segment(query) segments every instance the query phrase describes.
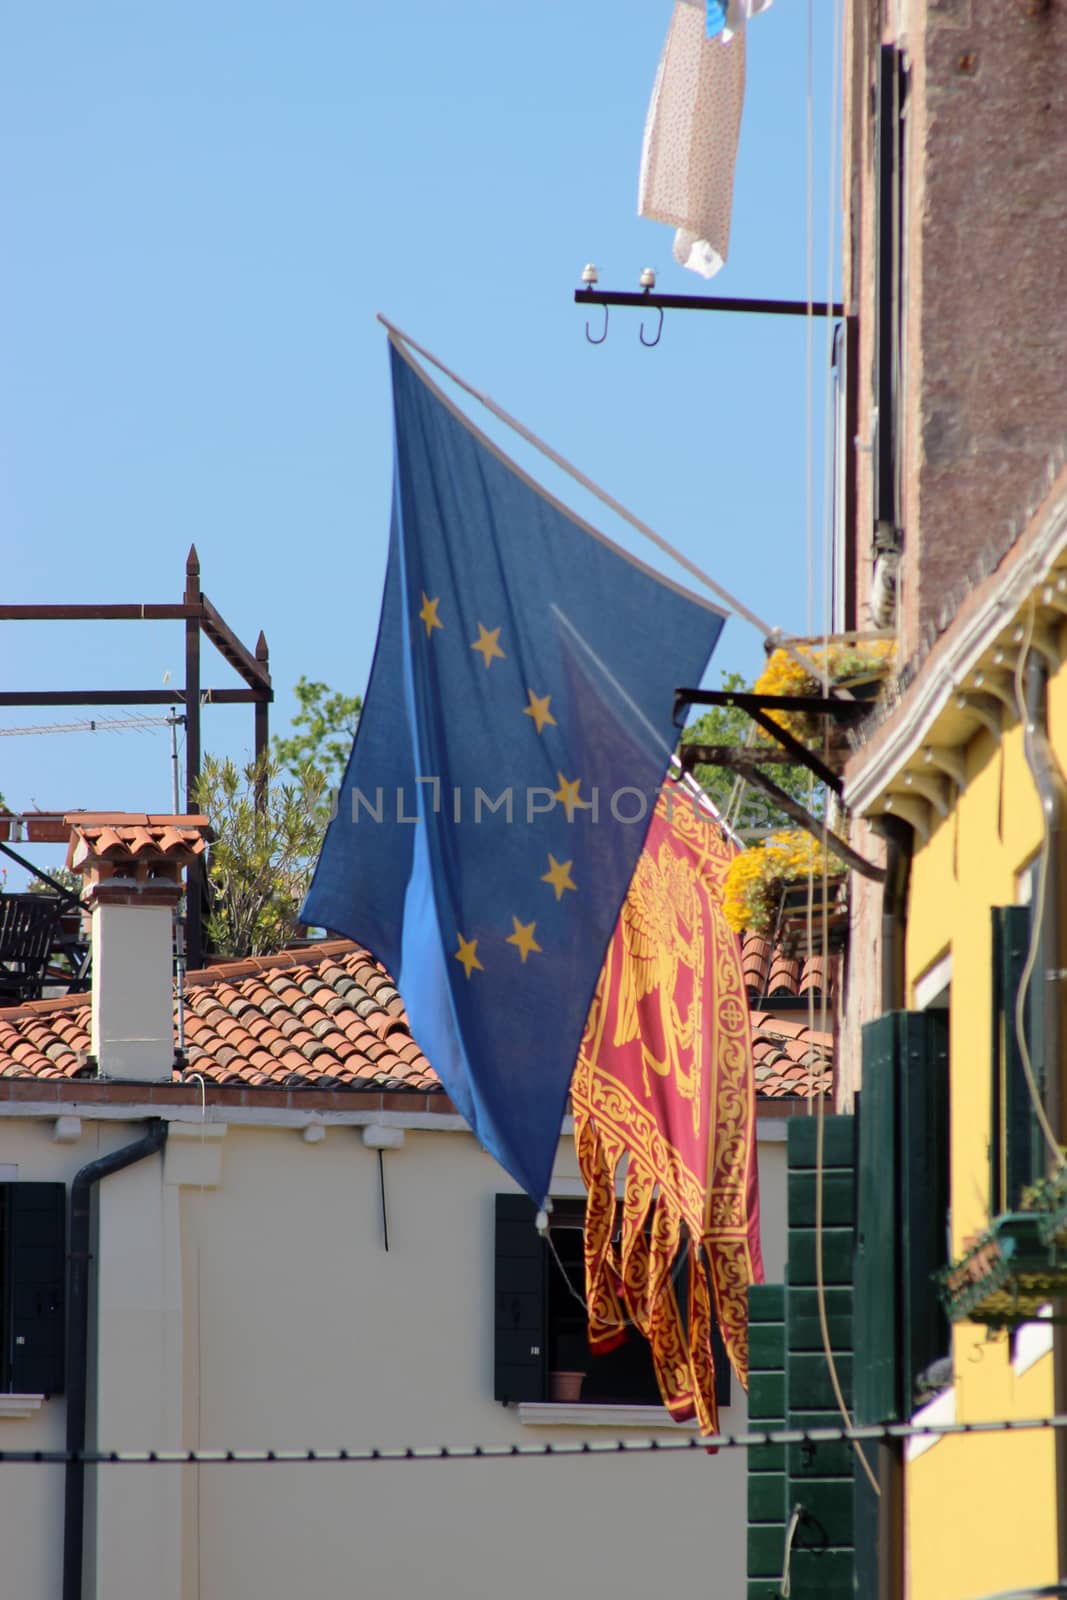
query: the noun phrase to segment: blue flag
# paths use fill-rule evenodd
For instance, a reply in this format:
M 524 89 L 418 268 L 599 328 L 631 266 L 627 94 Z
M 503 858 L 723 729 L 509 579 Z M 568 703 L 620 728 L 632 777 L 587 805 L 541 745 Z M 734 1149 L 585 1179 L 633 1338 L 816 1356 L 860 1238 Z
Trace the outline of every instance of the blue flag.
M 577 1052 L 600 967 L 643 842 L 675 739 L 672 717 L 674 687 L 699 682 L 724 620 L 720 610 L 693 598 L 608 542 L 542 491 L 461 416 L 395 342 L 391 348 L 396 450 L 392 528 L 384 599 L 370 684 L 339 799 L 302 913 L 304 922 L 350 936 L 370 949 L 396 979 L 416 1037 L 454 1103 L 485 1147 L 538 1203 L 546 1196 Z

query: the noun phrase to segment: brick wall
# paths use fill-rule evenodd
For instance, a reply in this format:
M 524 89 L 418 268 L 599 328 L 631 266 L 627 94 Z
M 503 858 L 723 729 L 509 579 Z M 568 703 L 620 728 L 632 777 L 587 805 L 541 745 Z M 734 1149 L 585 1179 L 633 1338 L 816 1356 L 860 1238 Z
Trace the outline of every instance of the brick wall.
M 870 438 L 876 156 L 871 94 L 880 42 L 900 44 L 910 71 L 905 189 L 906 257 L 901 519 L 905 534 L 901 613 L 901 658 L 906 661 L 950 621 L 970 575 L 996 565 L 1040 496 L 1051 461 L 1060 457 L 1067 437 L 1067 11 L 1064 0 L 902 0 L 894 7 L 856 7 L 846 70 L 846 151 L 853 168 L 845 190 L 852 212 L 845 272 L 861 316 L 859 440 Z M 865 599 L 872 523 L 871 483 L 862 457 L 858 463 L 858 597 Z

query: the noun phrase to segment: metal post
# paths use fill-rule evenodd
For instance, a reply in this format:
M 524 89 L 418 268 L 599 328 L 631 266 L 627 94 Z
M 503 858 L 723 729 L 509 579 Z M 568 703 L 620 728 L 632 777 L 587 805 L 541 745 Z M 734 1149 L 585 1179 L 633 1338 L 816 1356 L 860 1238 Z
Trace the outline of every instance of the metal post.
M 172 705 L 168 719 L 171 732 L 172 790 L 172 809 L 174 814 L 180 814 L 180 777 L 177 742 L 177 727 L 183 719 L 178 716 Z
M 257 699 L 254 710 L 254 753 L 256 765 L 255 805 L 258 812 L 262 813 L 265 808 L 267 796 L 266 778 L 263 769 L 266 762 L 269 748 L 269 706 L 266 699 Z M 261 629 L 255 647 L 255 660 L 262 666 L 264 677 L 268 675 L 269 654 L 267 641 Z
M 186 716 L 186 808 L 189 813 L 197 810 L 196 789 L 200 774 L 201 747 L 200 740 L 200 616 L 195 615 L 185 618 L 186 638 L 185 712 Z M 188 867 L 186 895 L 187 955 L 190 967 L 196 971 L 203 963 L 203 878 L 199 860 L 195 858 Z M 185 605 L 199 607 L 201 599 L 199 558 L 194 544 L 189 551 L 186 567 Z

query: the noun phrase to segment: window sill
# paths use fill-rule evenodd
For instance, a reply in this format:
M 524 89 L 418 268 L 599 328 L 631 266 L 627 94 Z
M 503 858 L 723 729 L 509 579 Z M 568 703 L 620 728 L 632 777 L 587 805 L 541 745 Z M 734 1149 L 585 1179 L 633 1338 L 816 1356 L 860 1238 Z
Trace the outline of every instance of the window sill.
M 0 1419 L 14 1420 L 27 1418 L 41 1408 L 44 1398 L 43 1394 L 9 1394 L 0 1394 Z
M 659 1431 L 683 1431 L 697 1433 L 700 1429 L 695 1421 L 675 1423 L 662 1405 L 607 1405 L 583 1403 L 522 1402 L 517 1405 L 518 1419 L 521 1424 L 546 1427 L 575 1426 L 586 1428 L 635 1428 Z

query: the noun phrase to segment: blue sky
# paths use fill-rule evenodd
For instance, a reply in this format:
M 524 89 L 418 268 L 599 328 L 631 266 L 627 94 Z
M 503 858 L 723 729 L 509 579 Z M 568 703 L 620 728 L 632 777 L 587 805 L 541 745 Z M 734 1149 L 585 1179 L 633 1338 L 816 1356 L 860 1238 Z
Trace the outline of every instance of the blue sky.
M 379 309 L 518 416 L 774 624 L 807 630 L 805 332 L 802 321 L 674 312 L 655 351 L 641 348 L 635 315 L 614 311 L 607 344 L 590 347 L 571 296 L 586 260 L 598 263 L 603 287 L 635 288 L 641 267 L 656 266 L 661 289 L 693 293 L 709 287 L 671 261 L 671 230 L 636 218 L 638 161 L 645 112 L 671 9 L 670 0 L 516 7 L 499 0 L 280 3 L 256 0 L 160 5 L 59 3 L 7 8 L 0 30 L 0 519 L 8 600 L 177 601 L 189 542 L 198 545 L 205 591 L 247 643 L 265 629 L 277 695 L 272 726 L 285 730 L 299 674 L 361 692 L 370 667 L 386 555 L 392 423 Z M 709 289 L 726 295 L 804 297 L 806 277 L 806 5 L 780 0 L 749 28 L 749 66 L 729 263 Z M 166 732 L 48 735 L 0 739 L 0 789 L 15 806 L 170 809 L 169 751 Z M 0 679 L 8 688 L 159 686 L 184 669 L 180 624 L 2 625 Z M 815 297 L 827 290 L 832 6 L 815 6 Z M 204 715 L 204 747 L 239 755 L 251 745 L 251 711 L 213 708 Z M 760 639 L 737 619 L 726 627 L 712 670 L 759 671 Z M 523 449 L 504 442 L 525 466 L 629 548 L 645 548 Z M 815 508 L 821 499 L 825 325 L 816 325 Z M 88 711 L 0 712 L 0 726 L 75 721 Z M 237 682 L 206 646 L 205 683 Z

